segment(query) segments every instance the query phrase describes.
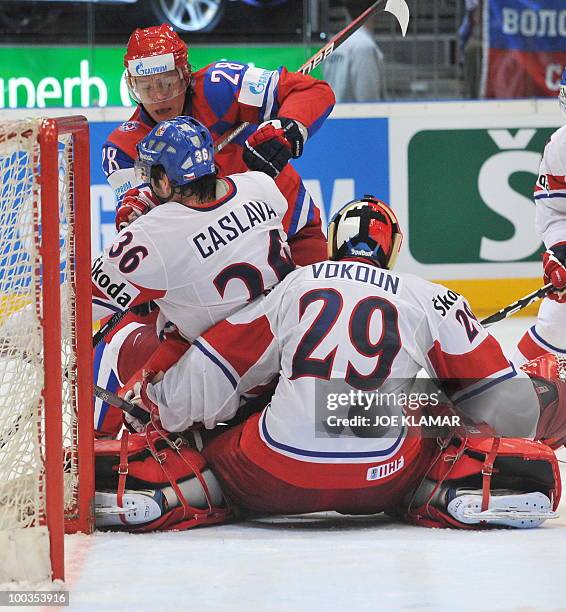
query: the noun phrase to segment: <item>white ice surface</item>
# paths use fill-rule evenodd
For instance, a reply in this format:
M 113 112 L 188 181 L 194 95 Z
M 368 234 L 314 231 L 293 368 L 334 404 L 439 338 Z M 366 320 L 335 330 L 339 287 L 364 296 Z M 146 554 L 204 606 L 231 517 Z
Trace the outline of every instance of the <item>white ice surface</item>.
M 204 612 L 220 610 L 253 612 L 274 611 L 388 611 L 405 610 L 458 611 L 521 611 L 566 610 L 566 504 L 562 504 L 562 516 L 537 529 L 520 531 L 460 532 L 452 530 L 432 530 L 398 524 L 383 516 L 354 518 L 331 513 L 273 519 L 196 529 L 178 533 L 73 535 L 66 538 L 67 580 L 72 610 L 185 610 Z M 490 328 L 506 347 L 512 348 L 531 320 L 517 317 Z

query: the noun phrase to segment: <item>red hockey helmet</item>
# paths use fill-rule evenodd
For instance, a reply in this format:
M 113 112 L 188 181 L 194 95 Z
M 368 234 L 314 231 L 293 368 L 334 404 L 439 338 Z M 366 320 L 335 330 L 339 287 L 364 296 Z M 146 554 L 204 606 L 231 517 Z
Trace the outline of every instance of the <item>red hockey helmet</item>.
M 188 63 L 188 54 L 187 45 L 169 25 L 163 24 L 143 29 L 136 29 L 129 38 L 124 63 L 128 88 L 133 99 L 142 103 L 147 102 L 166 101 L 184 92 L 190 81 L 191 72 Z
M 338 260 L 346 258 L 359 258 L 366 259 L 386 269 L 393 269 L 402 241 L 402 235 L 397 218 L 393 212 L 385 203 L 370 195 L 365 195 L 362 199 L 349 202 L 336 213 L 329 224 L 328 239 L 328 255 L 331 260 Z

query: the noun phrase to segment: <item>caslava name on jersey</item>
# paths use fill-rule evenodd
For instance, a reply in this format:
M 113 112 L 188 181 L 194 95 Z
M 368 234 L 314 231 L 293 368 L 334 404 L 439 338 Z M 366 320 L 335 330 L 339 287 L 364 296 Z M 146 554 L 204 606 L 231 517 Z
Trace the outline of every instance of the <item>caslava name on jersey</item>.
M 325 262 L 318 264 L 311 264 L 314 279 L 329 279 L 336 278 L 352 280 L 363 283 L 372 285 L 394 294 L 398 293 L 400 278 L 392 275 L 388 272 L 379 268 L 371 267 L 354 263 L 340 262 L 342 263 L 332 263 Z
M 213 223 L 189 238 L 196 248 L 201 257 L 205 259 L 212 255 L 254 227 L 277 217 L 277 213 L 264 201 L 249 201 L 219 218 Z

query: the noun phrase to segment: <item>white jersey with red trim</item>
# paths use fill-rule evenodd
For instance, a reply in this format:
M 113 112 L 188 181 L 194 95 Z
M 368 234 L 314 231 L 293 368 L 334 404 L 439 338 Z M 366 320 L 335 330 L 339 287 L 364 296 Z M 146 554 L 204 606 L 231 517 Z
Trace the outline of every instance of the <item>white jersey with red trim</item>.
M 237 413 L 242 394 L 279 376 L 275 394 L 259 420 L 261 442 L 272 450 L 301 461 L 325 463 L 362 463 L 384 460 L 395 455 L 408 432 L 403 425 L 383 438 L 317 435 L 318 411 L 328 409 L 325 381 L 345 381 L 351 388 L 364 391 L 401 392 L 411 386 L 421 367 L 433 378 L 453 379 L 451 398 L 476 421 L 486 421 L 502 434 L 527 437 L 533 435 L 539 413 L 537 397 L 527 376 L 510 363 L 496 340 L 480 325 L 463 297 L 444 287 L 409 275 L 400 275 L 366 264 L 352 261 L 326 262 L 311 265 L 293 272 L 271 292 L 204 333 L 174 367 L 167 371 L 162 381 L 148 387 L 157 404 L 164 427 L 172 431 L 180 431 L 197 421 L 209 428 Z
M 228 183 L 229 191 L 224 197 L 203 207 L 192 208 L 177 202 L 164 203 L 138 219 L 117 235 L 112 245 L 94 262 L 92 271 L 93 291 L 93 319 L 97 320 L 117 311 L 152 300 L 159 304 L 162 322 L 171 321 L 188 341 L 192 340 L 216 322 L 226 317 L 280 281 L 294 267 L 289 255 L 282 219 L 287 211 L 287 202 L 271 178 L 261 172 L 246 172 L 221 179 Z
M 566 241 L 566 126 L 563 127 L 554 132 L 545 147 L 540 166 L 538 179 L 535 188 L 534 197 L 536 204 L 536 228 L 538 234 L 544 242 L 547 248 L 559 242 Z
M 536 206 L 536 232 L 547 248 L 566 241 L 566 125 L 554 132 L 545 147 L 534 192 L 534 198 Z M 522 337 L 512 358 L 514 363 L 519 365 L 548 352 L 566 356 L 566 305 L 560 302 L 545 298 L 539 308 L 536 324 L 531 326 Z

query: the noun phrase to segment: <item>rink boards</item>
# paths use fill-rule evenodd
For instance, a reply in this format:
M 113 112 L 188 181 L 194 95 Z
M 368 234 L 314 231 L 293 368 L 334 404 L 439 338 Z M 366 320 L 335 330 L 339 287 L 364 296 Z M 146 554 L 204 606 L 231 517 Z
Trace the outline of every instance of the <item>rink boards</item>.
M 534 232 L 535 207 L 531 196 L 543 147 L 550 134 L 562 124 L 562 116 L 554 99 L 517 101 L 397 103 L 337 105 L 330 118 L 308 144 L 303 157 L 294 162 L 315 199 L 323 205 L 323 223 L 346 201 L 370 193 L 390 203 L 399 216 L 405 235 L 397 270 L 418 274 L 432 280 L 440 280 L 468 296 L 478 314 L 489 313 L 540 286 L 540 255 L 542 247 Z M 97 251 L 109 242 L 114 233 L 114 198 L 100 167 L 100 148 L 109 132 L 131 115 L 131 108 L 106 107 L 99 109 L 62 109 L 5 111 L 6 116 L 85 114 L 91 124 L 91 183 L 93 252 Z

